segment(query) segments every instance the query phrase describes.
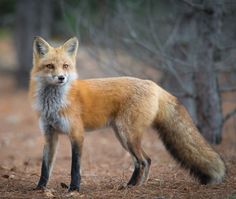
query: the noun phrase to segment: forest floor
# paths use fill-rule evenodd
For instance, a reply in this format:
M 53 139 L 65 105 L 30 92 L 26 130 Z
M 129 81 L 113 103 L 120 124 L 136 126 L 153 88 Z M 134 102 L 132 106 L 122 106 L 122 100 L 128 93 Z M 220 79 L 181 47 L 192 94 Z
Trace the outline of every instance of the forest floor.
M 15 89 L 13 78 L 6 75 L 0 75 L 1 80 L 0 89 L 0 186 L 0 198 L 108 198 L 149 198 L 162 199 L 177 198 L 206 199 L 210 198 L 219 199 L 236 199 L 236 134 L 234 125 L 235 121 L 231 120 L 224 126 L 223 142 L 219 145 L 214 147 L 222 156 L 226 163 L 228 170 L 227 176 L 224 182 L 218 185 L 200 185 L 192 178 L 188 174 L 185 170 L 181 169 L 169 155 L 156 134 L 151 130 L 147 130 L 144 137 L 143 144 L 145 151 L 149 154 L 152 159 L 152 163 L 150 171 L 150 177 L 146 185 L 122 190 L 118 190 L 119 186 L 128 181 L 133 169 L 130 156 L 123 150 L 111 129 L 103 129 L 96 131 L 86 133 L 85 141 L 83 150 L 82 165 L 81 170 L 82 176 L 81 191 L 79 194 L 69 195 L 66 189 L 61 186 L 61 183 L 69 184 L 70 180 L 70 145 L 66 136 L 61 136 L 56 161 L 48 187 L 45 191 L 35 191 L 34 189 L 39 178 L 43 143 L 43 137 L 39 130 L 37 122 L 28 100 L 26 91 L 20 91 Z

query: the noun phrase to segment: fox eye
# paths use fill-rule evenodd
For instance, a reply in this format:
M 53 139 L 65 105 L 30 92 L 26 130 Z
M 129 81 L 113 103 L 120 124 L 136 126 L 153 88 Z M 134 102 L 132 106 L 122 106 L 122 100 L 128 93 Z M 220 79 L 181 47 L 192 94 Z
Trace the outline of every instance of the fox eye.
M 49 69 L 54 69 L 54 65 L 52 64 L 48 64 L 45 66 Z
M 68 64 L 63 64 L 63 69 L 66 69 L 70 66 Z

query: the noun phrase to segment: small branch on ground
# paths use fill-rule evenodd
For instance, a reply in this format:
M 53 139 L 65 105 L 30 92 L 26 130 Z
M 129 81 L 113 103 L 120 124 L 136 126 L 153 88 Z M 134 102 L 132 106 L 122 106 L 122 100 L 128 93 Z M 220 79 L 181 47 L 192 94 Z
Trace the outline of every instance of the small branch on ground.
M 229 120 L 229 119 L 235 115 L 236 115 L 236 108 L 227 114 L 226 115 L 224 118 L 223 123 L 224 123 Z
M 196 99 L 196 95 L 192 94 L 188 92 L 184 92 L 186 93 L 172 93 L 179 98 L 191 98 Z

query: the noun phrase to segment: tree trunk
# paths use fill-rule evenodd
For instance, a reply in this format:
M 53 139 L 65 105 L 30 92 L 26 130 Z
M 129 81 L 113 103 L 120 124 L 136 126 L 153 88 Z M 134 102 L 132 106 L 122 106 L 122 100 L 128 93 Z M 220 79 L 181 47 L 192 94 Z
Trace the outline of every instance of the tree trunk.
M 218 84 L 217 74 L 215 70 L 214 59 L 214 51 L 217 46 L 217 36 L 219 36 L 220 30 L 220 25 L 222 14 L 222 4 L 218 4 L 214 2 L 212 6 L 206 8 L 206 10 L 196 14 L 197 28 L 198 33 L 199 37 L 198 45 L 197 60 L 198 62 L 195 75 L 195 80 L 197 99 L 197 115 L 198 125 L 201 132 L 204 136 L 209 142 L 217 144 L 221 142 L 221 134 L 223 122 L 222 112 L 221 107 L 221 99 Z
M 39 35 L 47 38 L 50 34 L 50 28 L 52 16 L 52 11 L 51 0 L 21 0 L 16 2 L 16 24 L 15 39 L 17 54 L 18 64 L 18 68 L 16 74 L 17 87 L 22 88 L 27 88 L 29 79 L 29 73 L 32 66 L 32 45 L 34 36 Z

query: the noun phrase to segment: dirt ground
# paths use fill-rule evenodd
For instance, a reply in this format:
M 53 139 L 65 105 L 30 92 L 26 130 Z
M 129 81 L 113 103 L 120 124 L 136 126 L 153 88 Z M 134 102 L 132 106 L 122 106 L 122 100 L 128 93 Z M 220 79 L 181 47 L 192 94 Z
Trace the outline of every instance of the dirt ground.
M 229 121 L 224 129 L 224 135 L 222 144 L 214 148 L 220 153 L 224 159 L 228 168 L 228 173 L 224 183 L 217 185 L 200 185 L 175 163 L 166 151 L 158 137 L 155 133 L 150 130 L 145 133 L 145 137 L 143 144 L 146 151 L 152 159 L 152 164 L 150 172 L 150 177 L 146 185 L 122 190 L 117 190 L 120 185 L 127 182 L 132 172 L 132 163 L 130 157 L 122 148 L 116 139 L 111 129 L 102 129 L 98 131 L 90 132 L 86 133 L 81 168 L 82 175 L 81 192 L 75 195 L 68 195 L 67 190 L 61 186 L 61 183 L 69 184 L 70 180 L 70 147 L 69 142 L 66 136 L 61 136 L 57 157 L 51 179 L 48 185 L 48 189 L 44 191 L 35 191 L 34 189 L 39 178 L 43 143 L 42 135 L 39 130 L 38 124 L 29 104 L 26 91 L 15 91 L 13 78 L 1 75 L 0 94 L 0 170 L 0 198 L 154 198 L 158 199 L 181 198 L 191 198 L 203 199 L 207 198 L 222 199 L 236 199 L 236 134 L 233 120 Z

